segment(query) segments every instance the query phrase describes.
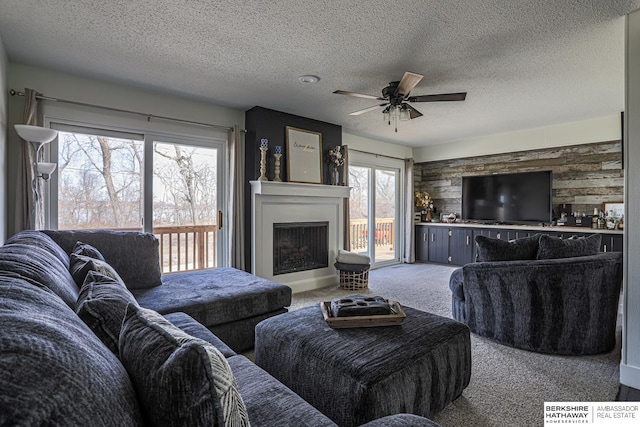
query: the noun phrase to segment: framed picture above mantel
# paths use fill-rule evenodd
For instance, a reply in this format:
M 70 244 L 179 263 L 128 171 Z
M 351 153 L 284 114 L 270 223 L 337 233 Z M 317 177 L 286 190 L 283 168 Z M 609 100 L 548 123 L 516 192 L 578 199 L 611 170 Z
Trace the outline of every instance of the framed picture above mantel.
M 310 131 L 288 126 L 286 128 L 286 150 L 288 181 L 293 182 L 322 184 L 322 134 L 317 132 Z

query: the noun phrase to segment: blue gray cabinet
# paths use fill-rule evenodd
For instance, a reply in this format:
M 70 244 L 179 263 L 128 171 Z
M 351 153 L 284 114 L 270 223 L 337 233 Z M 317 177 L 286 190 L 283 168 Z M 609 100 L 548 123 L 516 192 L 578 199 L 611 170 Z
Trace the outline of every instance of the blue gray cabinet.
M 475 258 L 475 251 L 474 230 L 467 228 L 451 228 L 449 231 L 449 264 L 462 265 L 469 263 L 474 262 Z
M 415 230 L 415 241 L 416 261 L 429 262 L 429 230 L 428 226 L 424 225 L 416 225 Z
M 446 228 L 434 226 L 429 227 L 429 261 L 432 262 L 446 264 L 450 262 L 449 255 L 449 230 Z
M 415 230 L 416 261 L 455 265 L 463 265 L 475 261 L 476 253 L 475 236 L 480 235 L 507 241 L 530 236 L 538 233 L 560 238 L 567 239 L 574 236 L 583 237 L 593 234 L 592 228 L 584 231 L 555 229 L 533 229 L 524 227 L 502 228 L 465 225 L 460 226 L 445 224 L 436 225 L 418 224 Z M 623 234 L 607 232 L 601 234 L 602 238 L 601 251 L 606 252 L 623 252 Z

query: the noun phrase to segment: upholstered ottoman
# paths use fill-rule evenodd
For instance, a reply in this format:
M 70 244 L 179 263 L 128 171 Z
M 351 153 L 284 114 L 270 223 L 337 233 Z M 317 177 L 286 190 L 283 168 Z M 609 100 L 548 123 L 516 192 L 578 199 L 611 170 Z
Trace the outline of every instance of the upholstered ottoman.
M 264 320 L 256 326 L 255 363 L 264 369 L 341 426 L 356 426 L 387 415 L 405 412 L 428 417 L 433 415 L 459 396 L 469 383 L 471 371 L 470 333 L 467 326 L 453 320 L 407 307 L 404 308 L 407 316 L 401 326 L 343 329 L 331 329 L 324 320 L 319 306 L 311 306 Z

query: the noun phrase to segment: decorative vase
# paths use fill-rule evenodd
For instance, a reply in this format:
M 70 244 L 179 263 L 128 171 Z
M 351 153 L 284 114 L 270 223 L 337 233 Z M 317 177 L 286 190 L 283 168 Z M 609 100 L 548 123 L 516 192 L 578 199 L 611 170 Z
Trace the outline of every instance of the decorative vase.
M 331 185 L 340 185 L 339 172 L 339 171 L 338 167 L 334 166 L 333 165 L 331 172 Z
M 431 210 L 427 210 L 426 217 L 426 222 L 430 222 L 432 219 Z

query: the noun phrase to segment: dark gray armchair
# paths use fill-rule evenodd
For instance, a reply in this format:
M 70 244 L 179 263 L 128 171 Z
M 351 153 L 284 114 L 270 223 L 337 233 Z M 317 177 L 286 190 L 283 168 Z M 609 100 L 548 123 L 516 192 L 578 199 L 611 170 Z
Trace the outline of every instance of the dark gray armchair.
M 610 351 L 614 346 L 619 297 L 622 283 L 622 253 L 600 253 L 596 255 L 565 258 L 533 260 L 480 262 L 468 264 L 454 271 L 450 278 L 453 318 L 468 325 L 472 332 L 507 345 L 536 352 L 571 355 L 585 355 Z

